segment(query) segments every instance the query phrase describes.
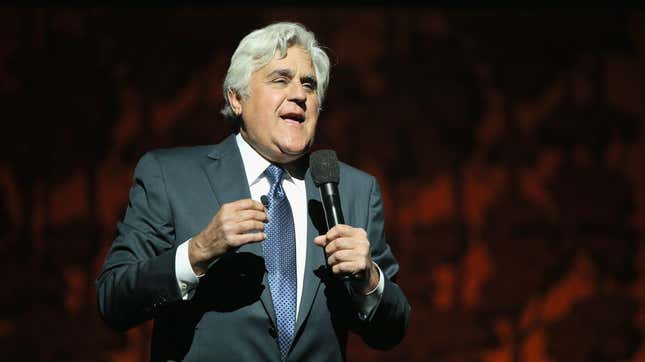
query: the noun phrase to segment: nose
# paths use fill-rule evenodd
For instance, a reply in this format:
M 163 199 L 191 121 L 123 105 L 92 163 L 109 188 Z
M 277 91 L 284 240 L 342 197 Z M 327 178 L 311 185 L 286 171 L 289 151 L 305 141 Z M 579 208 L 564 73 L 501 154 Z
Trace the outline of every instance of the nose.
M 288 99 L 295 103 L 299 106 L 304 110 L 306 110 L 307 91 L 302 83 L 298 82 L 293 82 L 291 87 L 290 87 Z

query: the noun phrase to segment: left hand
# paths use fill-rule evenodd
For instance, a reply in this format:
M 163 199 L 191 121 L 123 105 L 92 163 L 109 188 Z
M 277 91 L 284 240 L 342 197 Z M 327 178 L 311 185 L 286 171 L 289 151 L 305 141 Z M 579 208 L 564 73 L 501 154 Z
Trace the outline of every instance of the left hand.
M 340 224 L 330 229 L 325 235 L 320 235 L 314 239 L 314 243 L 324 248 L 328 259 L 328 264 L 331 268 L 332 272 L 337 275 L 344 275 L 348 274 L 352 275 L 351 284 L 354 290 L 365 295 L 366 294 L 377 287 L 379 280 L 379 273 L 372 261 L 370 251 L 370 244 L 365 230 L 361 228 L 355 228 L 348 225 Z

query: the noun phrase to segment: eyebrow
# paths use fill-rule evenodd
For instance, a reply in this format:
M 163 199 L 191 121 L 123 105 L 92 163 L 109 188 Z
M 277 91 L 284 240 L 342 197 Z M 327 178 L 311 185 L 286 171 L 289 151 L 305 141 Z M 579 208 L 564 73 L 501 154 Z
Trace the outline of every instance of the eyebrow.
M 276 76 L 282 76 L 290 78 L 293 78 L 293 72 L 288 69 L 277 69 L 275 70 L 274 70 L 267 75 L 267 78 L 272 78 Z

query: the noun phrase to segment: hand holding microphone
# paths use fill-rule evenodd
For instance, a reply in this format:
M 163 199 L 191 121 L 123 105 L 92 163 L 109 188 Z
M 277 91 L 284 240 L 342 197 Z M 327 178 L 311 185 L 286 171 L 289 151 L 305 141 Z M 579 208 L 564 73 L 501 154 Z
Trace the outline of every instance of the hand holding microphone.
M 371 259 L 370 244 L 365 229 L 345 225 L 341 207 L 338 186 L 340 175 L 337 157 L 333 150 L 320 150 L 311 154 L 310 161 L 310 168 L 312 177 L 316 186 L 320 188 L 322 201 L 328 228 L 328 232 L 315 238 L 314 243 L 324 248 L 327 257 L 326 261 L 333 274 L 350 281 L 355 290 L 364 294 L 374 289 L 378 283 L 379 274 Z

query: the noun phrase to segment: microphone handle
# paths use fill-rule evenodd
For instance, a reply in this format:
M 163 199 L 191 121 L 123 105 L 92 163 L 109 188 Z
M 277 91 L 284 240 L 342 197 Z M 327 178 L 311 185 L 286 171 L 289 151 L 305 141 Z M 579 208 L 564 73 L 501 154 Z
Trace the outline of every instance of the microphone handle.
M 329 229 L 339 224 L 345 224 L 341 206 L 337 183 L 328 182 L 321 185 L 320 189 L 322 201 L 328 228 Z M 346 283 L 353 278 L 351 274 L 347 274 L 345 275 L 339 275 L 337 278 L 346 282 Z M 325 256 L 325 263 L 328 269 L 330 269 L 327 260 L 327 256 L 323 248 L 323 252 Z
M 329 182 L 322 184 L 320 189 L 321 193 L 322 201 L 324 207 L 327 224 L 329 229 L 333 227 L 338 224 L 345 224 L 344 218 L 342 212 L 337 184 Z

